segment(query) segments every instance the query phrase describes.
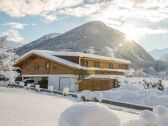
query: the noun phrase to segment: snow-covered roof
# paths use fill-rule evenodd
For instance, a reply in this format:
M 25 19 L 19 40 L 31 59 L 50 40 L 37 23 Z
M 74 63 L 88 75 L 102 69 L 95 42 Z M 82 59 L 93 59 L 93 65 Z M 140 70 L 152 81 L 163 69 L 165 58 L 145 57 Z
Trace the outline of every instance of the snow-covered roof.
M 21 56 L 15 63 L 16 64 L 17 64 L 22 61 L 28 57 L 33 54 L 38 55 L 38 56 L 46 58 L 52 61 L 58 62 L 60 63 L 68 66 L 74 68 L 86 70 L 96 70 L 107 71 L 122 72 L 129 72 L 129 70 L 121 69 L 114 69 L 102 68 L 86 67 L 82 66 L 79 64 L 74 63 L 65 59 L 63 59 L 59 57 L 58 58 L 55 54 L 59 52 L 55 52 L 54 54 L 54 51 L 40 50 L 33 50 L 31 51 L 30 51 L 27 53 Z M 73 53 L 77 53 L 75 52 L 69 52 L 69 54 Z M 65 52 L 61 52 L 64 53 L 65 56 Z M 61 56 L 61 53 L 60 54 Z
M 67 65 L 71 67 L 78 68 L 80 67 L 80 65 L 69 61 L 58 57 L 53 55 L 49 53 L 46 53 L 46 51 L 38 50 L 33 50 L 31 51 L 30 51 L 21 56 L 16 62 L 16 64 L 22 61 L 28 57 L 33 54 L 37 55 L 41 57 L 47 58 L 47 59 L 61 63 Z
M 76 56 L 90 58 L 99 59 L 113 61 L 119 62 L 126 63 L 130 64 L 131 62 L 127 60 L 123 59 L 115 58 L 104 56 L 92 54 L 79 52 L 60 52 L 45 50 L 34 50 L 32 51 L 36 51 L 49 54 L 57 56 Z

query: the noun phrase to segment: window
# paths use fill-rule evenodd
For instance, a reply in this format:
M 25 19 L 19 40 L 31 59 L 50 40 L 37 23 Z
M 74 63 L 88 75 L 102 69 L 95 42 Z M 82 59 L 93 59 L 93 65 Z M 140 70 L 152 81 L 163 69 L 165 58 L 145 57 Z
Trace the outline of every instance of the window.
M 97 67 L 99 67 L 99 62 L 94 62 L 94 66 Z
M 88 66 L 88 61 L 86 60 L 81 60 L 81 65 L 84 66 Z
M 49 69 L 49 63 L 47 63 L 49 62 L 45 63 L 45 68 L 48 69 Z
M 111 62 L 109 65 L 109 68 L 113 68 L 113 64 Z
M 55 69 L 57 68 L 57 64 L 54 63 L 53 66 L 54 70 Z
M 37 63 L 35 63 L 34 67 L 35 69 L 39 69 L 40 67 L 41 66 Z
M 122 63 L 121 65 L 120 63 L 118 66 L 119 69 L 122 69 L 123 67 Z

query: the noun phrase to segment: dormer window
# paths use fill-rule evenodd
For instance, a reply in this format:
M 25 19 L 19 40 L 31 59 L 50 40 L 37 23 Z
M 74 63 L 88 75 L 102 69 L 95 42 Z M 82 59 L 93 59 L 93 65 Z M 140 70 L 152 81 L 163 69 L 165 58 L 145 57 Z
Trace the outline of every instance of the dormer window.
M 94 62 L 94 66 L 97 67 L 99 67 L 99 62 Z

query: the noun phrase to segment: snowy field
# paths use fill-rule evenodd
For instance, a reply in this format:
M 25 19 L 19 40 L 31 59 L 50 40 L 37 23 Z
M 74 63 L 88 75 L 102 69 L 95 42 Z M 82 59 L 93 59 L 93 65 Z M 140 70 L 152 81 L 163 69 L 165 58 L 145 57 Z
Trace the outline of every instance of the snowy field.
M 66 97 L 58 95 L 51 95 L 47 93 L 38 93 L 34 91 L 23 89 L 10 88 L 0 87 L 0 126 L 57 126 L 58 124 L 58 119 L 61 113 L 67 108 L 72 105 L 79 102 L 77 99 L 70 97 Z M 135 114 L 124 112 L 123 111 L 111 110 L 123 121 L 130 119 L 136 119 L 138 116 Z
M 162 81 L 163 87 L 164 85 L 164 89 L 165 90 L 161 91 L 155 88 L 150 87 L 151 85 L 155 83 L 155 84 L 158 83 L 159 79 L 149 78 L 146 79 L 142 78 L 130 78 L 125 81 L 127 81 L 126 85 L 124 82 L 121 82 L 121 84 L 119 88 L 115 88 L 110 90 L 104 91 L 102 91 L 103 97 L 103 98 L 108 99 L 125 102 L 142 105 L 149 106 L 154 106 L 161 105 L 167 107 L 168 107 L 168 81 Z M 150 84 L 148 89 L 144 89 L 143 83 L 143 79 L 144 80 Z

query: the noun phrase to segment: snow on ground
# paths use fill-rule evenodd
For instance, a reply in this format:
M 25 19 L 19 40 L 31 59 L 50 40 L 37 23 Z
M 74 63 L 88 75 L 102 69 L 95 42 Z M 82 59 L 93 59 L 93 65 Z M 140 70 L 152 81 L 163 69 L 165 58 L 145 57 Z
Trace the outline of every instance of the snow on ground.
M 36 93 L 35 93 L 31 91 L 27 91 L 22 89 L 6 88 L 0 87 L 0 126 L 57 126 L 58 119 L 61 112 L 65 110 L 66 108 L 70 106 L 76 102 L 75 100 L 71 99 L 64 98 L 60 96 L 49 96 L 44 94 Z
M 58 124 L 58 119 L 61 113 L 67 108 L 79 102 L 77 99 L 67 96 L 66 97 L 58 95 L 52 95 L 48 93 L 38 93 L 34 91 L 23 89 L 12 88 L 0 87 L 0 126 L 57 126 Z M 129 119 L 136 119 L 137 115 L 117 110 L 111 110 L 123 121 Z
M 168 89 L 167 87 L 164 91 L 160 91 L 155 89 L 143 89 L 139 88 L 134 85 L 122 85 L 121 87 L 112 89 L 107 91 L 102 91 L 103 97 L 103 98 L 108 99 L 119 101 L 131 103 L 136 104 L 151 106 L 155 106 L 160 105 L 168 107 Z

